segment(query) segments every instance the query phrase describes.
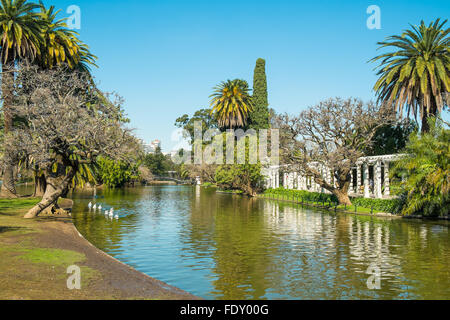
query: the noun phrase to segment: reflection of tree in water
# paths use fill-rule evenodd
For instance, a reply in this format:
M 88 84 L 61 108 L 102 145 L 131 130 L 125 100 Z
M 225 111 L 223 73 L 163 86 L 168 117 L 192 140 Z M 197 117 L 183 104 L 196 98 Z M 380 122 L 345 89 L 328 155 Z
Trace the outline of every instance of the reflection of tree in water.
M 326 213 L 311 210 L 292 204 L 215 193 L 214 189 L 168 186 L 159 186 L 125 190 L 107 190 L 98 192 L 106 197 L 96 202 L 130 213 L 118 221 L 105 220 L 103 215 L 87 214 L 87 204 L 93 196 L 75 200 L 76 224 L 82 234 L 100 248 L 112 253 L 127 249 L 119 247 L 123 241 L 140 234 L 138 229 L 151 224 L 161 225 L 154 231 L 160 232 L 167 215 L 176 221 L 169 222 L 177 226 L 176 238 L 181 248 L 181 257 L 190 264 L 201 267 L 213 288 L 210 294 L 217 298 L 235 299 L 284 298 L 344 299 L 367 298 L 397 299 L 406 298 L 450 298 L 450 256 L 448 223 L 426 223 L 422 221 L 389 220 L 371 217 Z M 381 290 L 368 290 L 366 283 L 369 276 L 365 272 L 371 263 L 381 267 L 382 275 Z
M 216 297 L 226 299 L 257 299 L 265 297 L 272 284 L 270 278 L 274 275 L 273 258 L 278 250 L 278 240 L 265 226 L 263 202 L 255 199 L 242 198 L 238 196 L 219 197 L 218 202 L 220 210 L 216 210 L 214 230 L 215 250 L 214 254 L 215 266 L 213 271 L 217 278 L 213 283 Z

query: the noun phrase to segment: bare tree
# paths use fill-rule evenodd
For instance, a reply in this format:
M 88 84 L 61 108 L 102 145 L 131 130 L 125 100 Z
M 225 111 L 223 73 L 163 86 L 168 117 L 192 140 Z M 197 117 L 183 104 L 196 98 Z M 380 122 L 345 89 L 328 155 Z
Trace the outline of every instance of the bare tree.
M 125 160 L 135 156 L 140 147 L 138 142 L 128 129 L 124 128 L 122 120 L 123 116 L 121 108 L 122 98 L 116 97 L 113 102 L 96 89 L 88 75 L 70 70 L 64 67 L 43 71 L 28 65 L 23 65 L 18 72 L 18 82 L 17 95 L 13 109 L 16 115 L 22 119 L 22 125 L 18 126 L 9 136 L 5 137 L 6 150 L 13 150 L 8 154 L 4 154 L 3 161 L 15 161 L 19 158 L 31 157 L 35 167 L 42 171 L 45 176 L 46 185 L 42 200 L 26 214 L 25 218 L 34 218 L 44 210 L 56 204 L 58 199 L 67 192 L 75 176 L 95 161 L 96 157 L 101 155 L 114 159 Z
M 280 144 L 282 161 L 292 165 L 292 169 L 300 171 L 304 175 L 313 177 L 316 183 L 336 196 L 341 204 L 351 205 L 348 193 L 351 181 L 351 171 L 357 160 L 370 145 L 378 128 L 395 120 L 395 116 L 390 108 L 377 106 L 372 103 L 365 104 L 360 100 L 351 98 L 346 100 L 335 98 L 323 102 L 302 112 L 297 116 L 291 116 L 287 114 L 279 115 L 275 122 L 280 130 Z M 328 171 L 333 179 L 327 179 L 327 175 Z

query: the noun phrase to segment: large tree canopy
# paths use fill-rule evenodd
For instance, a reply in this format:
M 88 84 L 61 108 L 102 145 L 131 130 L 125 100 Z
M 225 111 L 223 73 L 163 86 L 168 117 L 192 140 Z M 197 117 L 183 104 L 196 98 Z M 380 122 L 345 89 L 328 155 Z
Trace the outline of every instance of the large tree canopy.
M 387 48 L 395 50 L 375 57 L 370 61 L 380 61 L 378 74 L 379 78 L 374 87 L 380 102 L 387 103 L 393 106 L 401 115 L 405 105 L 409 116 L 410 112 L 417 118 L 418 113 L 422 121 L 422 132 L 428 131 L 428 124 L 427 117 L 432 116 L 437 116 L 443 109 L 449 105 L 450 97 L 450 28 L 444 28 L 447 20 L 442 22 L 438 19 L 427 26 L 422 20 L 420 26 L 412 26 L 412 30 L 405 30 L 401 36 L 396 35 L 388 37 L 386 41 L 378 43 L 380 48 Z
M 364 156 L 364 151 L 370 146 L 377 131 L 380 127 L 390 123 L 394 120 L 394 116 L 390 108 L 377 106 L 371 103 L 364 104 L 361 100 L 355 99 L 344 100 L 338 98 L 325 101 L 302 112 L 297 117 L 286 114 L 277 117 L 277 126 L 280 130 L 280 144 L 283 161 L 292 165 L 293 170 L 298 170 L 304 175 L 313 177 L 320 186 L 336 195 L 341 204 L 351 204 L 348 194 L 351 180 L 351 170 L 359 157 Z M 327 174 L 322 170 L 329 170 L 332 180 L 327 179 Z
M 248 122 L 248 116 L 253 110 L 254 105 L 251 97 L 249 91 L 248 83 L 244 80 L 238 79 L 225 81 L 214 88 L 214 92 L 210 97 L 212 98 L 211 103 L 212 110 L 211 114 L 215 113 L 220 127 L 233 129 L 233 128 L 246 126 Z
M 250 114 L 250 126 L 255 129 L 269 129 L 269 111 L 268 107 L 269 105 L 268 101 L 267 82 L 265 70 L 265 60 L 261 58 L 256 60 L 256 65 L 254 70 L 253 87 L 253 96 L 254 110 Z
M 27 213 L 26 218 L 35 217 L 43 210 L 56 203 L 57 199 L 67 191 L 78 172 L 83 169 L 82 165 L 93 163 L 99 155 L 113 159 L 126 161 L 135 157 L 139 153 L 140 147 L 138 142 L 118 119 L 122 113 L 120 97 L 105 104 L 104 100 L 98 99 L 98 90 L 93 86 L 90 76 L 84 73 L 72 70 L 63 65 L 51 70 L 41 70 L 36 66 L 24 65 L 19 68 L 17 80 L 19 84 L 13 107 L 14 112 L 23 119 L 22 125 L 18 125 L 9 136 L 5 137 L 5 154 L 2 161 L 15 160 L 21 158 L 32 157 L 35 164 L 45 175 L 47 186 L 42 201 Z

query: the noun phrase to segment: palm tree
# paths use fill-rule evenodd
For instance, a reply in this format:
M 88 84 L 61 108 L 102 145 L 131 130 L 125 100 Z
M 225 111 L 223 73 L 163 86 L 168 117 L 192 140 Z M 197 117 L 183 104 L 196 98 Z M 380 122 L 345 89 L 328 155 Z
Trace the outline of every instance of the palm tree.
M 248 83 L 244 80 L 237 79 L 233 80 L 227 80 L 214 88 L 214 92 L 210 97 L 212 98 L 211 103 L 212 111 L 211 109 L 211 114 L 216 113 L 216 118 L 218 119 L 219 125 L 223 128 L 228 127 L 231 129 L 237 127 L 244 127 L 247 123 L 249 113 L 253 111 L 253 103 L 252 98 L 249 92 L 249 88 Z
M 26 0 L 1 0 L 0 11 L 0 55 L 2 70 L 2 89 L 4 124 L 4 134 L 8 134 L 12 130 L 13 118 L 11 108 L 13 96 L 14 69 L 14 65 L 17 60 L 22 58 L 32 60 L 40 53 L 41 31 L 41 25 L 38 20 L 38 15 L 33 11 L 39 6 L 33 3 L 26 3 Z M 3 183 L 1 189 L 3 195 L 12 196 L 16 194 L 13 177 L 13 164 L 6 164 L 3 169 Z
M 422 132 L 427 132 L 429 128 L 427 119 L 431 116 L 437 116 L 450 102 L 450 39 L 449 34 L 450 28 L 443 29 L 447 20 L 442 22 L 438 19 L 427 26 L 422 20 L 420 26 L 411 26 L 413 30 L 405 30 L 401 36 L 396 35 L 388 37 L 386 41 L 378 43 L 379 48 L 394 48 L 393 52 L 386 53 L 375 57 L 371 61 L 381 61 L 377 75 L 380 76 L 374 87 L 379 101 L 391 105 L 402 115 L 405 104 L 408 116 L 412 113 L 417 120 L 418 112 L 422 121 Z
M 42 33 L 41 53 L 38 58 L 38 64 L 43 68 L 51 68 L 56 65 L 66 63 L 70 69 L 75 69 L 89 71 L 89 65 L 95 65 L 95 61 L 96 57 L 89 52 L 88 46 L 79 40 L 79 34 L 68 28 L 65 22 L 67 18 L 57 20 L 56 17 L 61 10 L 54 11 L 56 7 L 52 6 L 47 10 L 44 5 L 41 1 L 39 17 L 43 24 Z

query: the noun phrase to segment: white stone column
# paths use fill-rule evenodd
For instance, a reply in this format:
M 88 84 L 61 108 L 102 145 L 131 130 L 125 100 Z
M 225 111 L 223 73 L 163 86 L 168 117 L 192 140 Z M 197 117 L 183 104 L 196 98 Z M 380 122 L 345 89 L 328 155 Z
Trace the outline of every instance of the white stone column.
M 386 196 L 390 196 L 390 187 L 389 170 L 389 163 L 390 162 L 386 161 L 384 163 L 384 195 Z
M 273 188 L 276 189 L 277 187 L 277 177 L 278 169 L 276 169 L 275 171 L 274 169 L 273 176 Z
M 325 181 L 329 184 L 331 184 L 331 174 L 329 168 L 325 168 L 325 173 L 324 177 Z
M 364 163 L 363 165 L 364 171 L 364 197 L 366 198 L 370 198 L 370 194 L 369 177 L 369 165 L 368 163 Z
M 270 186 L 271 188 L 275 188 L 275 182 L 276 184 L 275 177 L 275 171 L 273 168 L 270 172 L 271 183 Z
M 357 188 L 356 193 L 359 194 L 360 194 L 361 187 L 362 183 L 362 179 L 361 164 L 357 164 Z
M 298 175 L 296 171 L 295 173 L 294 171 L 293 176 L 292 189 L 295 189 L 297 181 L 298 181 L 297 176 Z M 298 189 L 298 184 L 297 187 Z
M 351 177 L 349 192 L 350 193 L 354 192 L 354 188 L 353 173 L 353 168 L 351 168 L 350 173 L 350 179 Z
M 272 188 L 274 188 L 275 190 L 276 186 L 276 170 L 272 170 Z
M 288 188 L 290 189 L 294 189 L 294 172 L 290 172 L 288 178 Z
M 376 198 L 382 198 L 382 186 L 381 167 L 381 160 L 378 160 L 376 164 L 376 172 L 374 184 Z

